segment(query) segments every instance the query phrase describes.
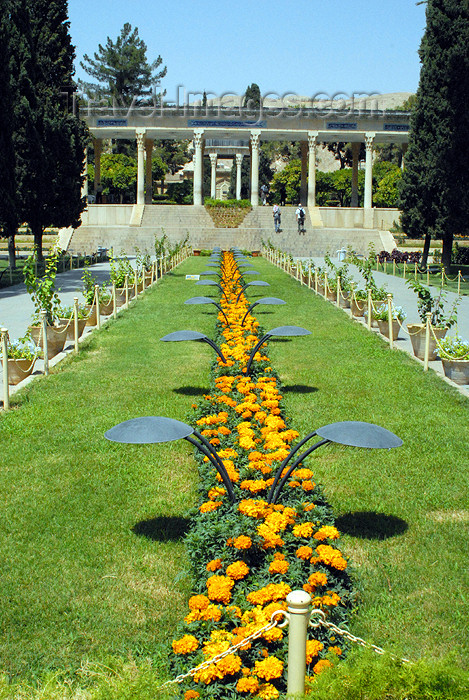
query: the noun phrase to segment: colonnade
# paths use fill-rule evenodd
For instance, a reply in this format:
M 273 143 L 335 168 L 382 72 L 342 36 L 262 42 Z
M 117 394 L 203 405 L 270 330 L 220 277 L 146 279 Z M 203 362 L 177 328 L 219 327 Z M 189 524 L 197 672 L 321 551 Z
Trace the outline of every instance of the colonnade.
M 291 141 L 299 140 L 301 145 L 301 179 L 300 198 L 303 205 L 312 208 L 316 207 L 316 161 L 318 144 L 327 141 L 327 134 L 316 131 L 307 131 L 307 141 L 303 135 L 291 133 Z M 137 205 L 151 204 L 152 200 L 152 164 L 153 138 L 148 138 L 146 129 L 137 129 L 135 133 L 137 148 L 137 184 L 136 201 Z M 366 158 L 365 163 L 364 210 L 372 210 L 372 171 L 373 149 L 376 132 L 364 132 L 359 135 L 355 131 L 353 135 L 352 150 L 353 157 L 352 168 L 352 178 L 351 207 L 358 207 L 358 178 L 360 143 L 356 136 L 361 136 L 365 143 Z M 199 206 L 203 204 L 203 168 L 205 132 L 204 128 L 196 128 L 193 133 L 194 163 L 193 204 Z M 250 197 L 252 206 L 256 208 L 259 204 L 259 150 L 263 135 L 261 129 L 251 129 L 249 134 L 250 168 Z M 95 159 L 94 190 L 98 197 L 102 190 L 101 181 L 101 166 L 102 138 L 93 138 Z M 236 152 L 235 156 L 236 166 L 236 198 L 241 199 L 241 170 L 243 153 Z M 216 181 L 217 153 L 212 151 L 209 155 L 211 166 L 211 196 L 215 197 Z M 347 140 L 348 134 L 341 134 L 343 141 Z

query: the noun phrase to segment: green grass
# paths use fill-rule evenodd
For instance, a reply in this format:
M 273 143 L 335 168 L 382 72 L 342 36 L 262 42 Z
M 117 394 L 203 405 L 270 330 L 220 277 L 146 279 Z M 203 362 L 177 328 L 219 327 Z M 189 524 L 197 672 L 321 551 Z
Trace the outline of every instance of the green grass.
M 92 698 L 155 698 L 153 666 L 165 678 L 165 646 L 185 612 L 191 582 L 183 575 L 187 563 L 181 539 L 197 487 L 196 467 L 186 442 L 141 447 L 112 444 L 103 439 L 105 430 L 123 420 L 142 415 L 166 415 L 184 420 L 192 402 L 208 388 L 211 349 L 200 343 L 159 343 L 158 338 L 175 329 L 194 329 L 213 336 L 215 315 L 210 307 L 184 307 L 182 301 L 199 292 L 183 275 L 206 268 L 203 259 L 191 258 L 83 345 L 78 358 L 66 360 L 50 375 L 11 397 L 14 409 L 0 417 L 2 518 L 0 592 L 0 668 L 15 680 L 33 684 L 47 672 L 59 671 L 59 679 L 100 688 Z M 288 307 L 256 307 L 257 318 L 265 329 L 289 323 L 310 328 L 312 336 L 270 342 L 268 350 L 274 368 L 280 373 L 287 414 L 301 435 L 335 420 L 364 420 L 385 426 L 405 440 L 402 447 L 385 453 L 329 445 L 309 461 L 336 513 L 344 535 L 340 547 L 350 556 L 359 597 L 351 628 L 354 634 L 411 659 L 439 659 L 452 652 L 455 664 L 467 664 L 467 531 L 469 522 L 467 476 L 467 399 L 401 352 L 390 350 L 387 344 L 261 258 L 254 265 L 271 285 L 270 293 L 287 300 Z M 78 669 L 98 662 L 117 667 L 113 673 L 99 666 L 96 676 Z M 9 694 L 0 684 L 1 698 L 21 697 Z M 248 291 L 252 301 L 264 294 Z M 116 691 L 121 680 L 127 690 Z M 145 669 L 138 675 L 135 662 Z

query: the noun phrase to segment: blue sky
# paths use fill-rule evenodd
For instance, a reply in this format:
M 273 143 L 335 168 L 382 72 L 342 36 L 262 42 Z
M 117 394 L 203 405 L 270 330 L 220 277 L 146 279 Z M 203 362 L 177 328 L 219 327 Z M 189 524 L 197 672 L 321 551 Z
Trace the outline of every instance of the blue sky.
M 149 61 L 161 55 L 168 71 L 163 83 L 168 100 L 175 100 L 178 86 L 183 86 L 187 92 L 209 92 L 219 95 L 229 92 L 242 94 L 251 82 L 258 83 L 262 93 L 273 92 L 281 95 L 288 93 L 309 96 L 317 94 L 415 92 L 418 84 L 420 66 L 417 52 L 425 26 L 425 5 L 416 6 L 416 0 L 295 0 L 290 3 L 278 0 L 239 0 L 231 3 L 209 0 L 154 0 L 69 0 L 70 31 L 77 55 L 77 77 L 88 78 L 78 65 L 85 52 L 92 56 L 100 43 L 105 45 L 108 35 L 115 41 L 125 21 L 138 28 L 139 36 L 147 43 Z

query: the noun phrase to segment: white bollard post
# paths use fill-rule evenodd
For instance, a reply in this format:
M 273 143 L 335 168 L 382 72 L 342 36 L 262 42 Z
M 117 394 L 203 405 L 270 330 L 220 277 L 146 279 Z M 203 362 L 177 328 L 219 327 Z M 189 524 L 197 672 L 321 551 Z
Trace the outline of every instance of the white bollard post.
M 307 632 L 310 615 L 311 596 L 303 590 L 296 590 L 287 595 L 287 611 L 289 615 L 288 658 L 287 685 L 287 697 L 304 694 L 305 688 L 306 662 L 306 648 Z
M 129 305 L 129 282 L 128 275 L 125 275 L 125 308 L 128 309 Z
M 0 328 L 1 340 L 2 351 L 3 373 L 3 377 L 4 393 L 3 406 L 4 410 L 8 410 L 10 408 L 9 395 L 9 388 L 8 365 L 8 332 L 7 328 Z
M 96 310 L 97 328 L 99 330 L 101 325 L 100 318 L 100 311 L 99 290 L 99 285 L 95 285 L 95 306 Z
M 390 348 L 393 349 L 393 329 L 392 306 L 392 294 L 388 293 L 387 295 L 388 311 L 388 322 L 389 342 Z
M 75 353 L 78 353 L 78 297 L 74 297 L 73 300 L 74 327 L 74 347 Z
M 372 314 L 372 293 L 370 288 L 368 289 L 367 308 L 367 326 L 368 330 L 371 330 Z
M 116 319 L 117 317 L 117 313 L 116 294 L 116 286 L 114 281 L 112 284 L 112 292 L 113 312 L 113 318 Z
M 432 315 L 430 311 L 426 315 L 426 332 L 425 341 L 424 364 L 424 371 L 428 371 L 429 363 L 429 353 L 430 343 L 431 323 L 431 319 Z
M 42 333 L 44 361 L 44 374 L 47 376 L 49 373 L 48 345 L 47 336 L 47 314 L 44 310 L 40 312 L 42 327 Z

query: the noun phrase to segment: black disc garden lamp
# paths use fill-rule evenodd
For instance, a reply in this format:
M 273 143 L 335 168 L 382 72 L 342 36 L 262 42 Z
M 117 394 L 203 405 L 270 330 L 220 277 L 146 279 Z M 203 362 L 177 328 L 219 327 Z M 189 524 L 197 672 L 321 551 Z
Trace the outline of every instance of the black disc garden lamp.
M 260 304 L 271 305 L 282 305 L 287 303 L 283 300 L 275 297 L 262 297 L 256 301 L 251 304 L 248 308 L 241 322 L 242 327 L 247 316 L 253 308 Z
M 224 295 L 228 302 L 228 298 L 222 286 L 213 280 L 200 280 L 196 282 L 196 285 L 203 286 L 216 286 Z
M 252 350 L 246 367 L 246 375 L 249 375 L 253 359 L 256 353 L 266 341 L 273 337 L 291 337 L 308 335 L 312 332 L 301 327 L 293 326 L 281 326 L 270 330 L 259 340 Z
M 187 330 L 179 330 L 166 335 L 159 340 L 166 342 L 197 341 L 204 342 L 211 346 L 220 357 L 225 364 L 226 360 L 220 348 L 206 335 L 197 331 Z
M 207 457 L 218 472 L 227 490 L 230 500 L 234 503 L 236 499 L 231 481 L 222 460 L 208 440 L 192 427 L 180 421 L 165 417 L 150 416 L 134 418 L 123 422 L 111 428 L 105 433 L 105 437 L 112 442 L 131 444 L 146 444 L 163 443 L 185 438 L 189 442 Z
M 305 437 L 291 450 L 278 469 L 275 476 L 268 495 L 267 502 L 272 504 L 276 503 L 283 487 L 294 470 L 307 456 L 320 447 L 329 443 L 335 443 L 350 446 L 372 449 L 389 449 L 401 446 L 404 442 L 389 430 L 371 423 L 351 421 L 346 421 L 326 425 L 312 432 Z M 302 446 L 314 436 L 322 438 L 312 446 L 307 449 L 298 457 L 294 461 L 282 477 L 283 472 L 291 458 L 300 450 Z
M 186 300 L 183 304 L 190 305 L 200 305 L 211 304 L 215 306 L 223 315 L 225 319 L 228 326 L 230 326 L 229 321 L 224 311 L 220 305 L 216 301 L 209 297 L 203 296 L 197 296 Z
M 244 284 L 239 293 L 236 299 L 236 303 L 238 302 L 241 295 L 248 286 L 270 286 L 270 284 L 264 281 L 258 280 L 253 280 L 255 281 L 248 282 Z

